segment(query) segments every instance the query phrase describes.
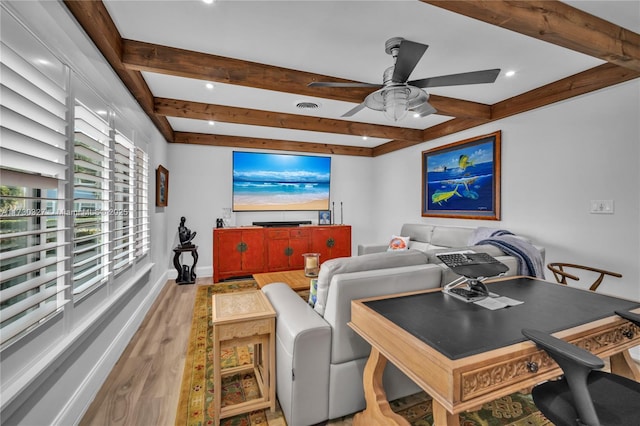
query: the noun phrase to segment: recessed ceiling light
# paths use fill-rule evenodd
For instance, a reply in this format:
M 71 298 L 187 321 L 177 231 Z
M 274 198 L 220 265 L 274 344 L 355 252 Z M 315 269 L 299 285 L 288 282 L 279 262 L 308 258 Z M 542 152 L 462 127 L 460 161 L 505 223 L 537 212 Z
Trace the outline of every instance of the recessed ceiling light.
M 364 140 L 367 140 L 369 138 L 366 136 L 362 136 L 363 141 Z
M 510 70 L 505 73 L 506 78 L 507 77 L 511 77 L 515 75 L 517 73 L 513 70 Z
M 415 118 L 419 118 L 420 116 L 420 114 L 418 113 L 414 113 L 413 116 Z
M 203 0 L 204 3 L 209 4 L 211 4 L 215 1 L 213 0 Z
M 105 110 L 97 110 L 96 113 L 100 115 L 107 115 L 107 111 Z
M 211 126 L 215 125 L 215 122 L 213 121 L 208 121 L 208 124 Z
M 206 83 L 206 88 L 209 89 L 213 89 L 214 87 L 215 86 L 211 83 Z

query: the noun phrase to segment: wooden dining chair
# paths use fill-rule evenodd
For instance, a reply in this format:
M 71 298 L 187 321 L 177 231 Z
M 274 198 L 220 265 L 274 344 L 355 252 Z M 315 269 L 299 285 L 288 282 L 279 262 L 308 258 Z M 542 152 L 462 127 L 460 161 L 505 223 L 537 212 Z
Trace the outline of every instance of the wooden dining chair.
M 573 268 L 598 273 L 600 274 L 594 282 L 593 282 L 588 290 L 595 291 L 602 282 L 605 276 L 606 275 L 614 277 L 621 278 L 621 274 L 597 268 L 581 265 L 569 263 L 556 262 L 547 264 L 547 268 L 552 271 L 557 282 L 561 284 L 567 285 L 567 278 L 577 281 L 581 279 L 577 276 L 565 271 L 565 268 Z

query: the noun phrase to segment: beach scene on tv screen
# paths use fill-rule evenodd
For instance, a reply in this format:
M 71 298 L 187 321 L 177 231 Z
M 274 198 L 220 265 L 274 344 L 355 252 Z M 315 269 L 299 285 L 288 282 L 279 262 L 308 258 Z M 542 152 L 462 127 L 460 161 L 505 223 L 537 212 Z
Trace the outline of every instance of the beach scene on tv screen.
M 327 157 L 280 154 L 233 152 L 233 211 L 283 210 L 329 210 L 331 158 Z

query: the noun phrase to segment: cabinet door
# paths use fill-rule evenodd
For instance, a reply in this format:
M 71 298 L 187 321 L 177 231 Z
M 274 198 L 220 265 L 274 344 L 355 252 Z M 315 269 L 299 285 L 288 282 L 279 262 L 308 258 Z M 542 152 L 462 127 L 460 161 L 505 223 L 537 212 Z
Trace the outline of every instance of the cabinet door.
M 289 258 L 291 255 L 291 250 L 289 246 L 289 230 L 273 229 L 269 229 L 265 231 L 267 242 L 266 244 L 267 248 L 267 270 L 270 271 L 289 270 Z
M 318 227 L 313 229 L 311 240 L 312 241 L 311 248 L 312 252 L 320 253 L 320 264 L 327 260 L 331 259 L 331 249 L 334 243 L 332 236 L 331 229 L 327 227 Z
M 263 272 L 265 263 L 264 256 L 264 233 L 262 229 L 254 229 L 250 230 L 242 230 L 242 241 L 240 245 L 236 246 L 236 250 L 241 251 L 242 267 L 242 271 L 246 273 L 256 273 Z
M 289 269 L 304 269 L 304 258 L 302 255 L 310 252 L 310 233 L 308 229 L 294 229 L 290 231 L 289 247 L 291 254 L 289 257 Z
M 242 272 L 242 251 L 238 250 L 238 246 L 242 241 L 242 231 L 238 230 L 214 230 L 214 268 L 215 278 L 216 282 L 218 277 L 223 278 Z
M 313 229 L 311 238 L 312 244 L 311 251 L 321 253 L 320 262 L 322 263 L 327 260 L 339 257 L 351 257 L 351 230 L 350 226 L 328 226 L 326 227 L 317 227 Z
M 334 241 L 334 245 L 331 249 L 331 254 L 332 258 L 341 257 L 351 257 L 351 226 L 341 226 L 339 227 L 335 227 L 332 231 L 332 236 Z

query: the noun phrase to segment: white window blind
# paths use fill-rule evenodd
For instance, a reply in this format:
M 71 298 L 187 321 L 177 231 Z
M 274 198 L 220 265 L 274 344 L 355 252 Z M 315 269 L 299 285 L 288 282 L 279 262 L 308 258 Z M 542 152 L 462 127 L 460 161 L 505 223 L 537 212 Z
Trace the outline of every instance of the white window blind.
M 136 158 L 135 162 L 136 168 L 136 211 L 135 234 L 135 254 L 136 258 L 145 255 L 149 250 L 150 241 L 149 240 L 149 216 L 148 197 L 149 177 L 148 156 L 141 148 L 136 148 L 135 152 Z
M 0 67 L 0 348 L 26 334 L 55 313 L 73 314 L 74 305 L 66 303 L 71 295 L 81 297 L 90 294 L 89 289 L 114 282 L 117 273 L 123 271 L 149 251 L 148 155 L 114 127 L 113 120 L 107 119 L 105 111 L 115 114 L 110 101 L 97 94 L 81 76 L 72 72 L 10 14 L 1 13 Z M 135 134 L 135 129 L 129 128 L 127 134 Z M 127 122 L 119 122 L 121 131 Z
M 65 250 L 68 243 L 65 224 L 66 144 L 66 107 L 68 72 L 65 67 L 11 17 L 2 16 L 3 36 L 0 59 L 1 66 L 0 169 L 0 343 L 3 344 L 27 331 L 61 308 L 66 303 L 65 294 L 66 285 Z
M 109 123 L 76 99 L 74 125 L 74 172 L 73 247 L 73 293 L 78 294 L 106 282 L 110 274 L 109 246 L 110 172 L 110 130 Z
M 135 240 L 133 221 L 134 215 L 135 162 L 134 145 L 124 136 L 116 130 L 115 137 L 114 162 L 114 186 L 112 210 L 114 221 L 114 228 L 112 234 L 114 272 L 117 273 L 133 263 L 134 256 Z

